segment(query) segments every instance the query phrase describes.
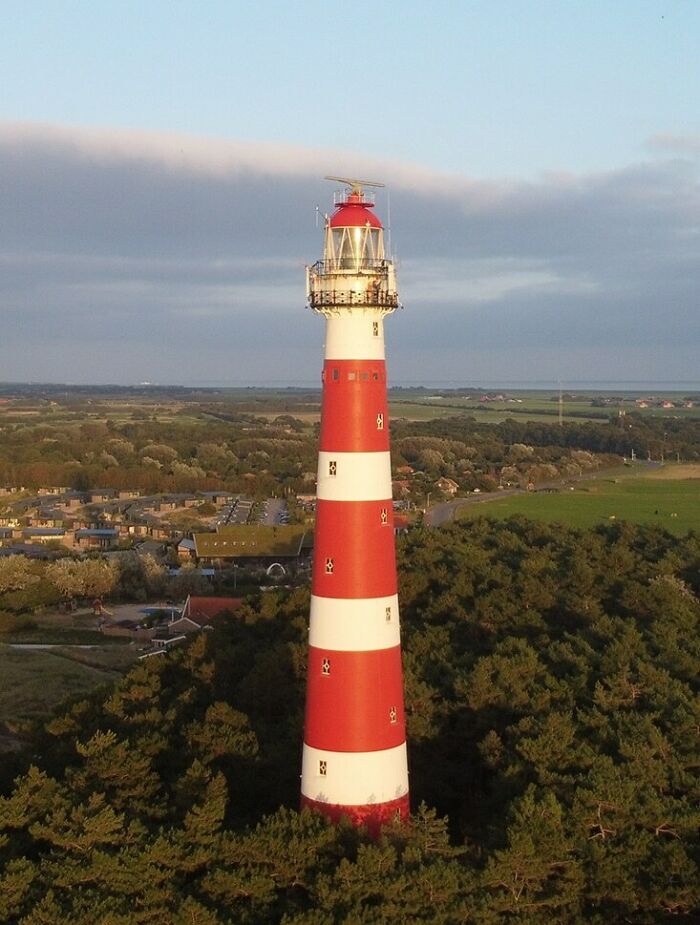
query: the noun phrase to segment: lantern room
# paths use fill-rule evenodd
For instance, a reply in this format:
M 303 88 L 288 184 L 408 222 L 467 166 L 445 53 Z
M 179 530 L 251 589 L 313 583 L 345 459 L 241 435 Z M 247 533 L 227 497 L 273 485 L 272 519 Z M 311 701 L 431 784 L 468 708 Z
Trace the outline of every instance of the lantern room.
M 358 182 L 353 182 L 350 190 L 340 194 L 335 201 L 335 212 L 327 221 L 324 260 L 331 261 L 329 268 L 351 270 L 371 269 L 384 259 L 383 227 L 380 221 L 372 211 L 374 204 Z
M 307 268 L 307 296 L 311 308 L 328 316 L 357 309 L 383 315 L 394 311 L 399 306 L 393 262 L 385 256 L 383 225 L 375 214 L 373 194 L 365 191 L 363 186 L 383 186 L 383 184 L 338 177 L 325 177 L 348 185 L 334 195 L 334 213 L 325 219 L 325 240 L 323 258 Z

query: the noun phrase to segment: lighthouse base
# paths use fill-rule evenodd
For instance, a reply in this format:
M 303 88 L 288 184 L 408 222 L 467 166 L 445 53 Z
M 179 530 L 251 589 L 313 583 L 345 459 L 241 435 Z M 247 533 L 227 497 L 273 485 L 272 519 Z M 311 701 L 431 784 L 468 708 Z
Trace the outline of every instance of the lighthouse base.
M 354 827 L 365 827 L 372 837 L 377 837 L 380 833 L 382 826 L 390 823 L 406 820 L 410 813 L 409 796 L 407 792 L 404 796 L 391 801 L 380 803 L 348 806 L 326 803 L 314 800 L 302 795 L 301 800 L 301 809 L 307 808 L 321 813 L 333 823 L 337 823 L 346 816 Z

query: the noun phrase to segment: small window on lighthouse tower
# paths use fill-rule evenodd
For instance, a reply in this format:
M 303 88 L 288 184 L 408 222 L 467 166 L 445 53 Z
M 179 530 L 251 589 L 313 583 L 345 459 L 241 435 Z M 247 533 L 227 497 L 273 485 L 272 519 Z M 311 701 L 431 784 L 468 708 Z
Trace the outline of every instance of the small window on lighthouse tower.
M 389 711 L 390 724 L 396 724 L 398 717 L 398 712 L 396 707 L 392 706 Z
M 332 576 L 334 568 L 334 562 L 333 558 L 328 557 L 325 561 L 325 573 Z
M 383 508 L 385 509 L 381 509 L 380 514 L 380 519 L 381 525 L 388 525 L 388 516 L 387 509 Z
M 329 676 L 331 667 L 330 658 L 324 657 L 321 663 L 321 673 L 325 676 Z
M 379 322 L 375 321 L 373 323 L 372 321 L 373 336 L 378 337 L 379 335 Z
M 330 460 L 328 464 L 328 472 L 329 476 L 337 476 L 337 460 Z
M 327 776 L 327 760 L 319 760 L 319 776 Z
M 385 618 L 386 622 L 391 622 L 392 617 L 392 613 L 391 606 L 387 606 L 385 609 Z
M 377 430 L 384 430 L 384 417 L 383 413 L 378 413 L 376 419 Z

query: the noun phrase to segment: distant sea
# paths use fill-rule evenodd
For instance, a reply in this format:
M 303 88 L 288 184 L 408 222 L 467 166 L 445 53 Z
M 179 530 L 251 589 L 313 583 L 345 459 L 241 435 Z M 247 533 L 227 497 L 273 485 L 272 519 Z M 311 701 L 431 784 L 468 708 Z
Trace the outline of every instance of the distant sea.
M 458 380 L 411 380 L 391 379 L 389 385 L 396 388 L 456 389 L 511 390 L 518 391 L 549 390 L 584 391 L 639 392 L 700 392 L 700 380 L 660 380 L 654 381 L 632 380 L 539 380 L 472 379 Z M 268 379 L 261 381 L 196 381 L 185 383 L 168 383 L 193 388 L 321 388 L 318 379 L 293 381 Z

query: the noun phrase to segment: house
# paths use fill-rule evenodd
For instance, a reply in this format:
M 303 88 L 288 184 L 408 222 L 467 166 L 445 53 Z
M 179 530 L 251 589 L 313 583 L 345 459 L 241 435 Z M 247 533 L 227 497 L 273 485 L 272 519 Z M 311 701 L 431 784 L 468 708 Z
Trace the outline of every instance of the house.
M 236 499 L 236 496 L 228 492 L 222 491 L 205 491 L 199 493 L 201 498 L 205 501 L 213 504 L 218 507 L 233 503 Z
M 112 489 L 93 489 L 88 493 L 89 502 L 95 504 L 104 503 L 113 500 L 116 496 L 116 490 Z
M 33 527 L 22 530 L 22 538 L 25 543 L 45 543 L 55 541 L 63 543 L 70 543 L 70 539 L 67 539 L 66 531 L 62 528 L 50 527 Z
M 156 559 L 159 559 L 163 557 L 167 551 L 167 546 L 161 542 L 147 539 L 140 543 L 135 547 L 135 551 L 138 556 L 150 555 Z
M 55 507 L 65 510 L 74 510 L 84 505 L 85 501 L 83 495 L 78 492 L 73 492 L 69 491 L 52 499 L 52 502 Z
M 67 527 L 68 521 L 65 513 L 59 510 L 51 509 L 41 509 L 29 517 L 29 526 L 34 527 L 63 528 Z
M 242 604 L 242 600 L 238 598 L 224 597 L 206 597 L 189 595 L 185 603 L 181 616 L 174 619 L 167 625 L 168 636 L 174 636 L 196 632 L 210 627 L 215 617 L 237 611 Z
M 190 538 L 184 538 L 177 544 L 177 554 L 179 559 L 184 560 L 194 559 L 196 555 L 195 541 Z
M 90 529 L 79 529 L 75 531 L 75 540 L 80 549 L 107 549 L 116 545 L 118 541 L 118 530 L 110 528 L 92 528 Z
M 459 484 L 450 478 L 442 477 L 435 482 L 435 487 L 446 494 L 453 495 L 459 490 Z

